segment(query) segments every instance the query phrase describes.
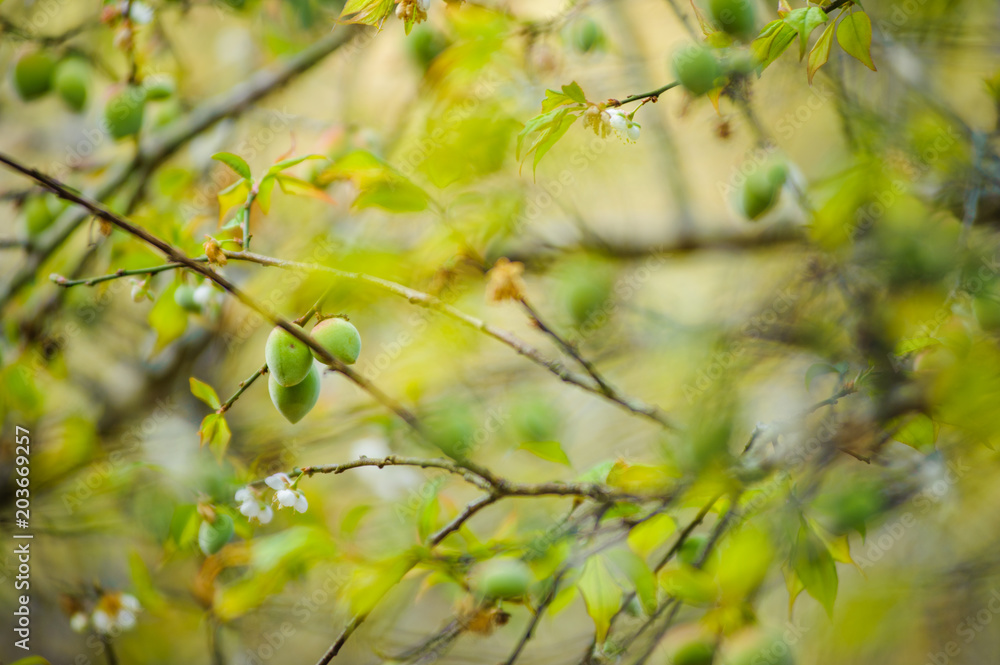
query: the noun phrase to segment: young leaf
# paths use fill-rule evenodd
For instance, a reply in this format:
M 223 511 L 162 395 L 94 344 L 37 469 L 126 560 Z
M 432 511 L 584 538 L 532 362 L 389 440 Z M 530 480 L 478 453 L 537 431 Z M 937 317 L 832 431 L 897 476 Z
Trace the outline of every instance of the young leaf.
M 232 153 L 226 152 L 220 152 L 212 155 L 212 158 L 225 164 L 238 175 L 245 180 L 250 180 L 252 176 L 250 168 L 244 159 Z
M 381 25 L 384 20 L 394 9 L 396 0 L 348 0 L 341 13 L 339 20 L 345 23 L 355 23 L 369 25 Z
M 595 624 L 597 645 L 603 644 L 607 636 L 611 619 L 620 608 L 622 596 L 622 591 L 608 570 L 602 556 L 592 556 L 587 561 L 577 585 L 588 612 Z
M 838 575 L 834 558 L 822 540 L 809 529 L 806 524 L 801 524 L 797 541 L 792 556 L 792 567 L 806 591 L 824 607 L 831 618 L 838 589 Z
M 199 431 L 200 443 L 201 446 L 208 445 L 216 458 L 221 460 L 224 455 L 229 442 L 231 438 L 231 431 L 225 418 L 222 414 L 212 413 L 206 416 L 203 420 Z
M 308 155 L 285 159 L 275 163 L 268 170 L 268 174 L 275 174 L 293 167 L 307 160 L 329 159 L 323 155 L 317 154 L 306 154 Z
M 325 191 L 306 181 L 288 175 L 282 174 L 275 176 L 283 193 L 295 196 L 304 196 L 314 198 L 325 201 L 331 204 L 336 203 Z
M 768 66 L 784 52 L 798 34 L 795 28 L 781 20 L 777 19 L 766 25 L 762 30 L 760 34 L 750 45 L 751 52 L 762 70 Z
M 261 181 L 258 186 L 258 193 L 255 200 L 265 215 L 269 213 L 271 202 L 271 197 L 276 181 L 274 175 L 268 174 Z
M 919 451 L 927 453 L 933 451 L 935 443 L 937 439 L 938 427 L 931 418 L 924 414 L 917 414 L 911 418 L 893 435 L 894 439 Z
M 836 23 L 832 21 L 823 32 L 809 53 L 807 68 L 808 81 L 811 86 L 813 78 L 820 67 L 827 63 L 830 55 Z
M 211 386 L 191 376 L 189 380 L 191 391 L 194 396 L 214 410 L 217 410 L 221 405 L 220 401 L 216 392 Z
M 575 81 L 562 86 L 562 92 L 573 101 L 583 104 L 587 102 L 585 94 L 579 84 Z
M 800 60 L 804 57 L 807 48 L 809 37 L 815 28 L 829 20 L 828 15 L 818 7 L 812 6 L 793 10 L 783 17 L 784 22 L 794 28 L 798 34 L 800 39 Z
M 676 523 L 673 518 L 666 514 L 660 514 L 646 520 L 632 528 L 628 535 L 627 542 L 630 548 L 638 555 L 645 558 L 651 555 L 655 550 L 663 545 L 672 534 L 676 532 Z
M 525 442 L 520 445 L 520 449 L 525 450 L 544 460 L 555 463 L 571 466 L 571 462 L 562 448 L 560 443 L 555 441 L 544 441 L 540 442 Z
M 861 10 L 850 14 L 841 21 L 837 30 L 837 39 L 844 51 L 864 64 L 873 71 L 877 70 L 872 60 L 870 51 L 872 40 L 872 29 L 871 22 L 867 14 Z
M 627 548 L 619 547 L 608 551 L 607 555 L 609 560 L 621 571 L 633 586 L 644 612 L 649 616 L 653 615 L 658 607 L 657 592 L 657 581 L 645 560 Z
M 221 221 L 225 216 L 227 212 L 235 206 L 244 203 L 250 191 L 250 186 L 248 181 L 244 179 L 236 182 L 221 191 L 217 194 L 219 205 L 219 220 Z

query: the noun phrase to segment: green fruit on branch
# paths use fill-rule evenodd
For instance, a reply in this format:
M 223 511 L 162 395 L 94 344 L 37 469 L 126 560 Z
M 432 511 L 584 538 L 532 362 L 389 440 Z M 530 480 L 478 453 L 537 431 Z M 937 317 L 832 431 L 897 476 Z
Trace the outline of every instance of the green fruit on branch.
M 708 6 L 710 15 L 715 23 L 726 33 L 743 41 L 749 41 L 757 35 L 756 25 L 756 11 L 752 0 L 709 0 Z
M 203 553 L 207 555 L 211 555 L 216 553 L 229 542 L 234 533 L 234 522 L 230 516 L 225 514 L 218 514 L 213 522 L 203 521 L 199 528 L 198 540 L 199 546 Z
M 53 77 L 53 84 L 62 101 L 73 111 L 80 112 L 85 108 L 91 81 L 89 65 L 83 60 L 79 58 L 68 58 L 59 63 Z
M 587 53 L 600 48 L 604 42 L 604 35 L 599 25 L 592 19 L 588 17 L 582 17 L 571 24 L 569 29 L 571 42 L 574 48 L 581 53 Z
M 174 302 L 188 312 L 197 313 L 201 311 L 201 308 L 195 300 L 195 291 L 193 287 L 187 284 L 181 284 L 174 290 Z
M 162 74 L 145 80 L 144 84 L 146 91 L 146 99 L 149 101 L 159 101 L 167 99 L 173 96 L 176 91 L 176 85 L 174 79 L 168 75 Z
M 700 640 L 696 640 L 688 643 L 679 648 L 675 653 L 673 659 L 673 665 L 711 665 L 714 660 L 715 652 L 714 645 Z
M 55 64 L 51 57 L 43 52 L 39 51 L 23 55 L 14 66 L 13 79 L 14 87 L 21 100 L 30 101 L 38 98 L 49 92 L 51 88 Z
M 718 81 L 723 73 L 719 60 L 711 49 L 698 45 L 690 45 L 674 53 L 672 62 L 674 71 L 680 84 L 693 95 L 698 96 L 704 95 L 718 86 Z
M 773 208 L 779 199 L 781 190 L 787 177 L 787 168 L 782 164 L 776 163 L 769 165 L 764 165 L 757 169 L 747 177 L 741 192 L 741 205 L 743 213 L 749 220 L 755 220 Z
M 509 558 L 498 558 L 482 563 L 476 573 L 476 580 L 475 588 L 485 598 L 502 600 L 521 597 L 526 594 L 533 579 L 531 572 L 527 565 L 519 559 Z
M 269 377 L 268 386 L 272 402 L 279 412 L 292 424 L 299 422 L 302 418 L 312 410 L 318 400 L 321 384 L 319 372 L 315 366 L 311 365 L 310 369 L 304 379 L 295 385 L 287 387 L 278 383 L 272 373 Z
M 271 377 L 278 385 L 287 387 L 296 385 L 304 380 L 313 366 L 313 357 L 309 347 L 281 327 L 275 327 L 268 336 L 265 349 L 265 358 Z
M 425 24 L 417 27 L 412 31 L 406 42 L 412 59 L 424 70 L 428 69 L 433 60 L 449 46 L 449 41 L 441 32 L 430 27 Z
M 125 90 L 109 100 L 105 108 L 105 119 L 109 133 L 114 139 L 119 140 L 138 134 L 142 126 L 144 113 L 145 95 L 144 91 L 137 86 L 128 86 Z
M 358 358 L 361 350 L 361 337 L 355 326 L 343 318 L 335 317 L 321 321 L 315 325 L 311 332 L 312 337 L 329 353 L 336 359 L 345 364 L 354 364 Z

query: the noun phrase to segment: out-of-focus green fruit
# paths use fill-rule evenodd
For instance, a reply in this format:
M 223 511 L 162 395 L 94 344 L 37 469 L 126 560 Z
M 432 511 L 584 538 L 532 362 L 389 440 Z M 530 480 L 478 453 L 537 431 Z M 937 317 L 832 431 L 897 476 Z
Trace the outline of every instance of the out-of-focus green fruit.
M 449 401 L 440 408 L 428 414 L 425 420 L 429 431 L 432 432 L 433 442 L 442 452 L 456 460 L 462 460 L 466 458 L 475 442 L 475 438 L 478 424 L 471 404 L 461 399 L 454 399 Z
M 704 548 L 706 540 L 704 536 L 692 535 L 685 539 L 678 552 L 678 559 L 685 564 L 692 565 L 697 562 Z
M 675 653 L 672 661 L 673 665 L 711 665 L 714 659 L 715 649 L 712 644 L 700 640 L 696 640 L 688 643 L 680 647 Z
M 30 101 L 36 99 L 48 93 L 51 88 L 55 64 L 51 57 L 43 52 L 39 51 L 24 55 L 15 64 L 13 76 L 13 82 L 16 91 L 23 101 Z
M 703 95 L 717 87 L 717 80 L 722 76 L 722 69 L 716 54 L 711 49 L 698 45 L 690 45 L 674 53 L 672 61 L 674 71 L 682 86 L 693 95 L 698 96 Z
M 741 203 L 743 214 L 750 220 L 755 220 L 773 208 L 779 199 L 780 193 L 787 176 L 787 168 L 782 164 L 776 163 L 769 165 L 764 165 L 757 169 L 747 177 L 741 192 Z
M 195 313 L 202 311 L 194 297 L 194 288 L 187 284 L 181 284 L 174 290 L 174 297 L 175 303 L 187 311 Z
M 155 106 L 154 108 L 151 126 L 158 129 L 170 124 L 179 118 L 183 113 L 183 108 L 180 102 L 175 97 Z
M 442 33 L 424 24 L 414 28 L 406 41 L 410 55 L 413 59 L 422 69 L 426 70 L 434 59 L 449 46 L 449 41 Z
M 50 197 L 44 195 L 42 196 L 33 196 L 27 199 L 24 205 L 23 209 L 25 224 L 25 229 L 29 237 L 35 237 L 43 232 L 50 226 L 57 216 L 57 212 L 53 208 Z
M 522 399 L 512 407 L 511 417 L 517 437 L 524 441 L 538 442 L 555 440 L 558 432 L 558 415 L 550 405 L 539 397 L 532 399 Z
M 341 362 L 349 365 L 355 363 L 361 351 L 361 339 L 359 333 L 353 324 L 343 318 L 336 317 L 321 321 L 315 325 L 311 332 L 315 340 L 335 358 Z
M 726 33 L 741 40 L 748 41 L 756 36 L 756 11 L 752 0 L 709 0 L 708 7 L 713 20 Z
M 726 662 L 732 665 L 759 665 L 763 663 L 770 665 L 794 665 L 794 659 L 791 652 L 791 647 L 777 634 L 769 634 L 760 630 L 759 633 L 748 639 L 741 639 L 738 643 L 734 644 L 732 649 L 727 649 L 728 655 Z
M 107 124 L 109 133 L 114 139 L 119 140 L 139 133 L 142 126 L 144 112 L 145 94 L 143 90 L 137 86 L 130 86 L 125 90 L 109 100 L 105 108 L 105 120 Z
M 981 294 L 974 297 L 972 304 L 973 311 L 976 319 L 983 330 L 991 332 L 1000 330 L 1000 300 L 995 295 L 989 294 Z
M 319 373 L 315 366 L 311 365 L 309 370 L 304 379 L 295 385 L 287 387 L 278 383 L 272 373 L 269 377 L 268 388 L 272 402 L 279 412 L 292 424 L 299 422 L 315 405 L 319 396 L 321 383 Z
M 587 53 L 599 48 L 604 44 L 604 34 L 601 28 L 592 18 L 584 16 L 578 19 L 569 26 L 571 43 L 576 50 L 583 53 Z
M 203 521 L 199 528 L 198 540 L 199 546 L 203 553 L 207 555 L 211 555 L 216 553 L 229 542 L 234 533 L 234 523 L 231 517 L 226 514 L 218 514 L 214 522 Z
M 280 327 L 275 327 L 268 336 L 265 348 L 265 358 L 272 379 L 281 386 L 287 387 L 296 385 L 305 379 L 313 365 L 313 356 L 308 346 Z
M 80 112 L 85 108 L 91 81 L 89 65 L 83 60 L 79 58 L 69 58 L 60 62 L 53 77 L 53 84 L 63 102 L 73 111 Z
M 163 74 L 147 79 L 144 83 L 146 94 L 146 99 L 150 101 L 158 101 L 167 99 L 173 96 L 176 91 L 176 85 L 174 79 L 168 75 Z
M 476 572 L 477 581 L 475 588 L 485 598 L 504 600 L 524 596 L 533 580 L 531 572 L 527 565 L 519 559 L 505 557 L 490 560 L 482 564 Z

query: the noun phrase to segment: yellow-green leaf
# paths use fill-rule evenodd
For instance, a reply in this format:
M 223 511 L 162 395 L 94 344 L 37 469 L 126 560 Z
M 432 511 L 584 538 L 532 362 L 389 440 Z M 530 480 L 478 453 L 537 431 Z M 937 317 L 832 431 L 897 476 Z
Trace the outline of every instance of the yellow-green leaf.
M 245 202 L 250 191 L 250 186 L 248 180 L 239 180 L 228 187 L 220 191 L 217 195 L 219 206 L 219 220 L 221 221 L 230 209 Z
M 814 75 L 828 60 L 831 52 L 833 35 L 834 35 L 836 23 L 832 21 L 821 34 L 819 38 L 810 51 L 807 63 L 807 70 L 808 80 L 811 86 Z
M 783 17 L 784 22 L 793 27 L 799 35 L 800 41 L 800 61 L 806 52 L 809 38 L 815 28 L 829 20 L 828 14 L 818 7 L 811 6 L 792 10 Z
M 276 181 L 275 177 L 269 174 L 262 179 L 258 186 L 258 191 L 256 201 L 260 207 L 264 214 L 268 214 L 271 206 L 271 197 Z
M 220 401 L 216 392 L 211 386 L 191 376 L 189 380 L 192 394 L 201 401 L 213 409 L 218 409 L 221 405 Z
M 634 527 L 629 533 L 627 541 L 631 549 L 639 556 L 646 558 L 665 543 L 670 536 L 676 531 L 676 523 L 673 518 L 666 514 L 661 514 L 648 519 Z
M 850 14 L 841 21 L 837 30 L 837 39 L 844 51 L 864 64 L 873 71 L 877 71 L 871 57 L 870 51 L 872 40 L 872 28 L 870 19 L 864 11 L 858 11 Z
M 212 158 L 225 164 L 243 179 L 248 180 L 252 179 L 251 171 L 249 166 L 244 159 L 232 153 L 226 152 L 220 152 L 212 155 Z
M 598 644 L 603 644 L 607 636 L 611 619 L 617 612 L 621 606 L 622 590 L 608 570 L 607 566 L 601 556 L 592 556 L 586 563 L 582 574 L 576 585 L 582 596 L 588 612 L 594 622 L 596 631 L 596 640 Z
M 778 19 L 766 25 L 758 36 L 750 45 L 751 52 L 762 70 L 768 66 L 781 55 L 794 40 L 797 34 L 797 30 L 782 20 Z
M 555 441 L 543 441 L 539 442 L 525 442 L 520 445 L 521 449 L 527 451 L 544 460 L 568 466 L 571 466 L 571 462 L 562 448 L 560 443 Z
M 632 585 L 643 609 L 646 614 L 651 616 L 656 610 L 658 606 L 657 591 L 657 580 L 644 559 L 640 557 L 630 550 L 623 547 L 618 547 L 608 551 L 607 555 L 609 560 L 622 572 Z
M 345 5 L 340 16 L 340 21 L 346 23 L 358 23 L 368 25 L 380 25 L 389 14 L 394 10 L 396 0 L 349 0 Z
M 150 311 L 148 318 L 149 325 L 158 334 L 154 348 L 154 353 L 158 352 L 183 334 L 187 326 L 187 312 L 174 300 L 174 292 L 176 288 L 176 283 L 162 293 Z

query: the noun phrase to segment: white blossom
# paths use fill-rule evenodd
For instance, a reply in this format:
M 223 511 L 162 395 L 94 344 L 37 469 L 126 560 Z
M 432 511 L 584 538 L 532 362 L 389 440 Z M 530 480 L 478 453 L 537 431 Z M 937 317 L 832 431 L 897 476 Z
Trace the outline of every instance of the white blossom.
M 137 615 L 141 609 L 139 602 L 133 595 L 113 592 L 104 594 L 98 602 L 90 618 L 90 623 L 98 633 L 108 634 L 131 629 L 136 625 Z M 75 615 L 70 622 L 79 622 Z
M 308 507 L 308 502 L 303 493 L 295 488 L 293 482 L 287 474 L 283 473 L 277 473 L 265 479 L 265 483 L 270 487 L 276 491 L 275 500 L 280 507 L 287 507 L 292 508 L 296 511 L 302 513 L 306 511 Z
M 73 631 L 79 633 L 84 632 L 90 622 L 90 621 L 86 613 L 82 611 L 77 611 L 70 619 L 70 626 Z
M 609 118 L 608 120 L 611 128 L 619 132 L 623 132 L 627 131 L 629 125 L 629 121 L 622 110 L 617 108 L 607 111 Z
M 633 141 L 637 141 L 639 137 L 641 128 L 639 124 L 632 122 L 630 122 L 626 130 L 626 134 L 629 140 Z
M 271 507 L 262 501 L 254 491 L 249 488 L 245 487 L 238 490 L 235 494 L 236 501 L 240 503 L 239 511 L 250 520 L 256 520 L 262 524 L 267 524 L 273 519 L 273 511 Z

